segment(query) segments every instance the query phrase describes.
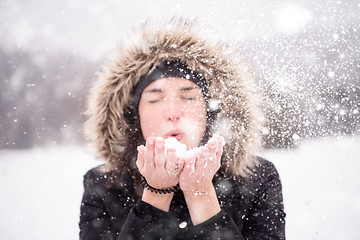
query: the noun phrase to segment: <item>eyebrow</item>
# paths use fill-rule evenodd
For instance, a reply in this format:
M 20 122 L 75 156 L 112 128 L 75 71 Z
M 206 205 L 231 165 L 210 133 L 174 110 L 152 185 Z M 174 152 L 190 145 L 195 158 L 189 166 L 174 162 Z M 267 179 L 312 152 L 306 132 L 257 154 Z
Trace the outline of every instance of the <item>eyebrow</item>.
M 158 88 L 155 88 L 151 89 L 144 91 L 144 93 L 154 93 L 163 92 L 163 90 Z
M 154 88 L 144 91 L 144 93 L 161 93 L 164 91 L 160 88 Z M 195 86 L 188 86 L 186 87 L 180 88 L 179 91 L 182 92 L 189 91 L 195 89 L 199 89 L 199 87 Z
M 199 87 L 195 86 L 187 86 L 189 87 L 184 87 L 180 89 L 181 92 L 188 91 L 195 89 L 199 89 Z

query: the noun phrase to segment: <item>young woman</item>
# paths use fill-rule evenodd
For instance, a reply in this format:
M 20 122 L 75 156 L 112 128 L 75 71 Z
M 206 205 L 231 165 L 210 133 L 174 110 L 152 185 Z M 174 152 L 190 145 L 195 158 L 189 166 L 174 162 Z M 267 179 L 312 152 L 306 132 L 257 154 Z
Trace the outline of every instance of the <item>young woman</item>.
M 242 66 L 231 54 L 228 47 L 209 38 L 194 23 L 181 19 L 173 19 L 168 22 L 158 25 L 146 24 L 129 38 L 129 42 L 122 44 L 111 63 L 106 66 L 91 90 L 88 103 L 89 118 L 85 126 L 86 133 L 99 156 L 106 160 L 106 164 L 90 170 L 84 177 L 84 193 L 81 208 L 80 225 L 80 239 L 274 239 L 285 239 L 285 216 L 283 205 L 281 182 L 273 164 L 254 155 L 257 150 L 259 123 L 258 111 L 253 103 L 254 96 L 249 89 L 250 83 L 242 72 Z M 165 151 L 164 142 L 168 137 L 174 137 L 190 149 L 202 146 L 198 152 L 189 158 L 177 157 L 176 150 L 170 148 Z M 225 137 L 225 144 L 220 136 L 213 137 L 215 133 Z

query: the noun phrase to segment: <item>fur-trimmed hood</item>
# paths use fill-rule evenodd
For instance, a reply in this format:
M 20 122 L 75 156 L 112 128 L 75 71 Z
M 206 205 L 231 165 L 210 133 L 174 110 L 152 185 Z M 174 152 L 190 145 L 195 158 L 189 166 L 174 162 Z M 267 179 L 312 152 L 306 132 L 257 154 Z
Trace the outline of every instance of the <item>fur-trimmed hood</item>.
M 222 168 L 224 172 L 235 176 L 246 177 L 256 161 L 254 154 L 258 147 L 259 113 L 254 103 L 254 95 L 251 88 L 251 82 L 247 75 L 243 65 L 234 57 L 235 53 L 227 45 L 217 42 L 192 21 L 188 21 L 180 18 L 174 18 L 169 21 L 158 24 L 145 23 L 139 31 L 134 31 L 124 43 L 120 46 L 110 62 L 105 65 L 103 72 L 99 74 L 97 80 L 92 87 L 88 98 L 87 113 L 89 118 L 85 125 L 85 134 L 94 146 L 95 151 L 101 158 L 105 159 L 107 168 L 121 172 L 125 169 L 133 167 L 130 159 L 125 159 L 132 152 L 128 148 L 130 141 L 131 127 L 126 117 L 126 113 L 131 101 L 131 96 L 133 88 L 143 74 L 148 73 L 151 68 L 162 62 L 176 60 L 183 62 L 189 67 L 203 76 L 206 80 L 212 105 L 218 104 L 219 113 L 213 129 L 225 138 L 226 143 L 222 160 Z

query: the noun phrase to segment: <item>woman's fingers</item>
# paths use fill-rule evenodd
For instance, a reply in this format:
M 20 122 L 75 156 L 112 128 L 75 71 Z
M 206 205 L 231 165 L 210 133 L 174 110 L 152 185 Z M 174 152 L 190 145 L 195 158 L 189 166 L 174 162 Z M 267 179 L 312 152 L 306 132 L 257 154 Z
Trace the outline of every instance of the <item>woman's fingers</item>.
M 215 140 L 211 140 L 208 144 L 209 154 L 208 161 L 214 169 L 215 173 L 220 167 L 220 162 L 217 156 L 217 154 L 219 146 L 221 146 L 219 142 L 218 141 L 214 139 Z
M 175 154 L 176 150 L 174 149 L 168 149 L 167 152 L 166 167 L 165 165 L 167 173 L 176 175 L 177 174 L 178 174 L 180 170 L 179 169 L 178 162 L 177 164 L 177 159 Z
M 165 168 L 165 162 L 164 145 L 165 143 L 163 139 L 162 138 L 158 138 L 156 139 L 155 148 L 155 153 L 154 160 L 156 169 L 157 168 Z
M 141 173 L 144 166 L 144 156 L 145 148 L 142 144 L 141 146 L 139 146 L 137 150 L 138 150 L 137 161 L 136 160 L 136 165 Z
M 217 139 L 218 144 L 217 145 L 216 158 L 220 165 L 221 163 L 221 158 L 223 151 L 223 139 L 220 137 L 218 138 Z
M 177 163 L 178 165 L 178 173 L 181 173 L 183 171 L 185 164 L 186 160 L 182 158 L 183 159 L 178 159 Z
M 187 159 L 184 163 L 183 171 L 181 172 L 185 173 L 182 175 L 189 175 L 193 173 L 195 169 L 195 157 L 191 157 Z
M 205 147 L 203 148 L 201 148 L 198 156 L 196 160 L 195 166 L 195 170 L 201 172 L 203 174 L 207 164 L 207 157 L 209 153 L 208 149 Z
M 155 137 L 149 137 L 146 142 L 146 149 L 144 157 L 144 168 L 148 169 L 152 169 L 155 168 L 154 157 Z

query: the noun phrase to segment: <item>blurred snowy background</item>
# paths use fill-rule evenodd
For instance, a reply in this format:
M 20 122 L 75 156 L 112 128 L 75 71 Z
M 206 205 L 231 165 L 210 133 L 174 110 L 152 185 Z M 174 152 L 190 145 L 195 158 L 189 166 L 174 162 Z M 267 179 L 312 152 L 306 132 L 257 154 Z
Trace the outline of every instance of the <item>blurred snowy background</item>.
M 85 119 L 83 114 L 85 97 L 89 86 L 95 79 L 95 72 L 100 70 L 102 64 L 131 29 L 138 26 L 148 18 L 157 19 L 180 15 L 187 17 L 196 17 L 217 32 L 220 38 L 237 47 L 240 55 L 245 56 L 257 79 L 257 84 L 265 99 L 263 107 L 266 114 L 267 123 L 263 130 L 266 150 L 261 154 L 276 164 L 283 182 L 285 207 L 287 214 L 287 239 L 358 239 L 360 222 L 360 26 L 360 3 L 356 0 L 339 1 L 321 0 L 287 1 L 267 0 L 219 1 L 88 1 L 82 0 L 44 1 L 0 0 L 0 235 L 0 240 L 17 239 L 78 239 L 77 225 L 82 191 L 82 176 L 89 168 L 101 164 L 88 153 L 80 130 Z

